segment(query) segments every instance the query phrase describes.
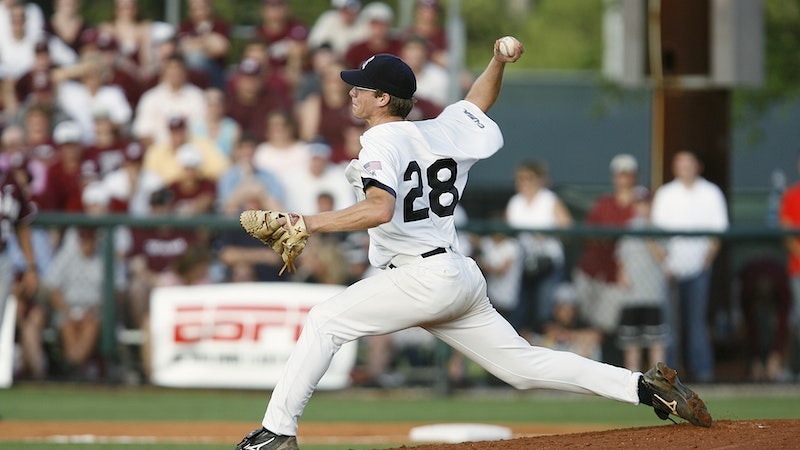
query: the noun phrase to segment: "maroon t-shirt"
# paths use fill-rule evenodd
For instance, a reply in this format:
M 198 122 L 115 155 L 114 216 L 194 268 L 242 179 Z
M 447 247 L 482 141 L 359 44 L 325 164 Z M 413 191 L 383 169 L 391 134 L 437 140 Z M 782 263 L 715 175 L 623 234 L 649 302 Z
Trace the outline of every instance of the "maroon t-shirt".
M 250 134 L 259 139 L 264 139 L 266 128 L 266 119 L 273 111 L 292 111 L 292 100 L 288 84 L 279 76 L 274 74 L 266 77 L 259 99 L 252 104 L 248 105 L 239 102 L 235 93 L 237 78 L 242 75 L 235 74 L 229 78 L 226 88 L 225 111 L 226 115 L 234 119 L 240 126 L 243 134 Z
M 129 142 L 123 139 L 119 139 L 109 146 L 100 146 L 96 145 L 86 148 L 84 155 L 84 159 L 90 159 L 96 162 L 101 174 L 104 175 L 121 167 L 125 159 L 124 151 Z
M 615 256 L 615 250 L 616 240 L 612 238 L 587 240 L 584 245 L 584 251 L 579 261 L 578 266 L 582 271 L 593 278 L 610 282 L 616 282 L 617 274 L 617 266 Z M 633 205 L 622 206 L 617 203 L 613 195 L 607 195 L 598 199 L 585 220 L 586 225 L 616 227 L 625 227 L 634 215 Z
M 32 222 L 36 214 L 36 206 L 16 182 L 10 172 L 0 171 L 0 252 L 5 250 L 7 241 L 12 230 L 19 224 Z
M 83 187 L 80 166 L 74 169 L 67 169 L 62 161 L 58 161 L 48 168 L 47 177 L 47 183 L 44 191 L 41 196 L 37 199 L 42 210 L 68 212 L 83 212 L 82 197 L 82 191 Z
M 168 269 L 170 265 L 187 251 L 196 241 L 194 232 L 187 229 L 165 228 L 132 229 L 132 244 L 129 256 L 144 255 L 148 269 L 154 272 L 161 272 Z
M 208 179 L 201 180 L 191 188 L 187 188 L 187 186 L 178 182 L 172 183 L 168 188 L 173 194 L 174 201 L 172 207 L 175 210 L 180 211 L 184 203 L 191 201 L 202 195 L 209 195 L 213 198 L 216 198 L 216 184 Z

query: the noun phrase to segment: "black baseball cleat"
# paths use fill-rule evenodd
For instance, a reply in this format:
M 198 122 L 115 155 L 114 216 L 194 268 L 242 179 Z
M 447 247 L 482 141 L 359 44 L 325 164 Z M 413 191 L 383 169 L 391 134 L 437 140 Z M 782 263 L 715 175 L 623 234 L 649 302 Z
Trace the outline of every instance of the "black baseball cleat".
M 678 378 L 676 370 L 669 368 L 664 362 L 659 362 L 642 376 L 639 383 L 640 397 L 643 403 L 653 406 L 657 416 L 663 420 L 667 420 L 670 414 L 678 416 L 697 426 L 708 427 L 712 426 L 712 418 L 703 402 L 696 393 L 682 384 Z
M 237 450 L 299 450 L 298 444 L 295 436 L 284 436 L 273 433 L 263 427 L 262 428 L 254 430 L 244 437 L 240 443 L 234 448 Z

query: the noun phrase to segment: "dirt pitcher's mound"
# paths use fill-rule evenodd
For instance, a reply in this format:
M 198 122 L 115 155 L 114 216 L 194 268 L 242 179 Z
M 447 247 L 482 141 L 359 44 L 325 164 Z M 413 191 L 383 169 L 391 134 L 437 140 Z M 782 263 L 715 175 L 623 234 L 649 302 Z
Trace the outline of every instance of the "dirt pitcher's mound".
M 511 440 L 454 444 L 434 444 L 400 448 L 418 450 L 480 450 L 566 449 L 589 448 L 593 449 L 650 448 L 686 449 L 690 448 L 707 449 L 795 449 L 799 447 L 800 420 L 750 420 L 746 421 L 716 421 L 711 428 L 703 428 L 684 423 L 676 425 L 625 429 L 569 434 L 520 438 Z

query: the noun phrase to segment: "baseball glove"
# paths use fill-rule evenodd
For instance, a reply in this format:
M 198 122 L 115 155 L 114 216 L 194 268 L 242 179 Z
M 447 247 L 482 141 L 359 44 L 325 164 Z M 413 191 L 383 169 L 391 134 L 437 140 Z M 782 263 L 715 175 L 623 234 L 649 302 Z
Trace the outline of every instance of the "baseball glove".
M 309 236 L 303 216 L 299 214 L 266 210 L 246 210 L 240 214 L 240 222 L 243 228 L 253 237 L 259 240 L 279 254 L 284 262 L 284 264 L 279 273 L 281 276 L 288 267 L 290 273 L 296 271 L 294 261 L 303 251 Z M 280 218 L 286 218 L 286 226 L 282 226 L 279 222 Z

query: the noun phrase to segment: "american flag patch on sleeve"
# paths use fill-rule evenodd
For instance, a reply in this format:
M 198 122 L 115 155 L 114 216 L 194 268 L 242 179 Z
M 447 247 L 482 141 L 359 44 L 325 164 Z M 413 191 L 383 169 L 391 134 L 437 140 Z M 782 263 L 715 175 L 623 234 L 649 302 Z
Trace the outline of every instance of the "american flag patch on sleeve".
M 379 161 L 371 161 L 363 165 L 364 169 L 371 174 L 374 175 L 376 171 L 381 170 L 382 170 L 381 162 Z

